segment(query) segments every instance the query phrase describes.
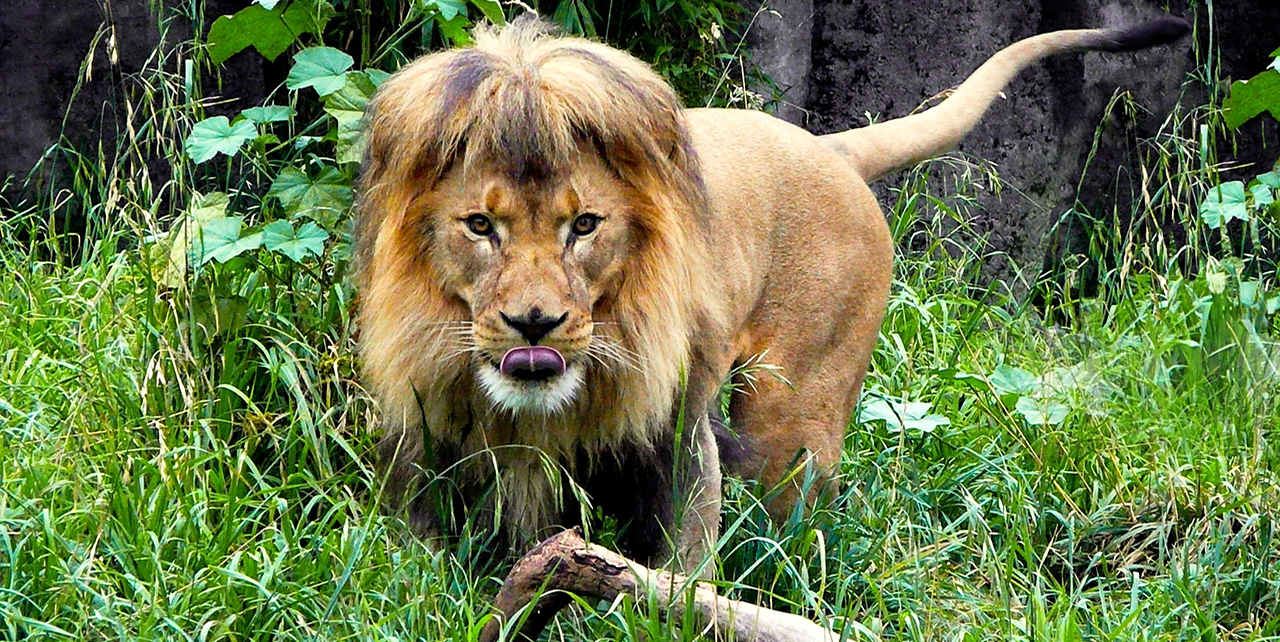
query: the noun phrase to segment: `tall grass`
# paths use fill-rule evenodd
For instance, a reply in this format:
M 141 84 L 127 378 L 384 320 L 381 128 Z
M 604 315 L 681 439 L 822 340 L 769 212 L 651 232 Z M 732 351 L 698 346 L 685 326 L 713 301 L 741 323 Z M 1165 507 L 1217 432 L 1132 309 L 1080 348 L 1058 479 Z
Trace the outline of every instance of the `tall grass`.
M 1274 273 L 1200 225 L 1194 206 L 1213 179 L 1213 158 L 1201 154 L 1202 123 L 1214 123 L 1210 108 L 1175 115 L 1145 148 L 1149 199 L 1136 205 L 1133 227 L 1097 226 L 1089 260 L 1100 265 L 1098 297 L 1080 298 L 1064 287 L 1051 318 L 1011 293 L 1027 289 L 982 281 L 979 266 L 992 255 L 964 235 L 965 187 L 932 184 L 927 165 L 905 181 L 889 213 L 903 252 L 863 403 L 924 403 L 939 422 L 894 427 L 863 412 L 851 422 L 837 499 L 779 524 L 767 520 L 746 483 L 728 482 L 720 577 L 726 592 L 819 619 L 854 639 L 1262 640 L 1280 638 L 1280 498 L 1276 351 L 1272 330 Z M 477 635 L 507 562 L 480 551 L 483 533 L 430 548 L 377 509 L 380 482 L 371 467 L 374 410 L 355 377 L 350 287 L 341 274 L 341 247 L 330 247 L 317 267 L 265 257 L 236 273 L 216 267 L 170 288 L 147 240 L 164 232 L 163 207 L 184 207 L 196 181 L 181 152 L 181 137 L 199 115 L 183 76 L 158 59 L 127 108 L 139 115 L 118 148 L 80 157 L 74 188 L 94 222 L 85 251 L 69 258 L 54 241 L 14 242 L 47 235 L 48 206 L 9 213 L 0 232 L 0 636 L 6 639 L 355 640 L 469 640 Z M 642 606 L 621 602 L 578 611 L 556 622 L 549 639 L 696 639 L 686 623 L 662 623 Z M 1163 217 L 1173 214 L 1194 243 L 1182 249 L 1159 238 Z M 172 181 L 155 181 L 144 166 L 157 152 L 173 160 Z

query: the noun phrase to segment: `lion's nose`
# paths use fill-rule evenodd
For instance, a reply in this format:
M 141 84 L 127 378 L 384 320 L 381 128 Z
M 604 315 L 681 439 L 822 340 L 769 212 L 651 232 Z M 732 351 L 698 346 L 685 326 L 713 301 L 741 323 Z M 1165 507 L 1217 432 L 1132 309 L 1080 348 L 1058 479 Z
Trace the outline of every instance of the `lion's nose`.
M 567 317 L 567 311 L 557 317 L 548 316 L 538 308 L 533 308 L 525 315 L 512 317 L 500 312 L 500 315 L 504 322 L 514 329 L 532 345 L 537 345 L 539 341 L 563 323 Z

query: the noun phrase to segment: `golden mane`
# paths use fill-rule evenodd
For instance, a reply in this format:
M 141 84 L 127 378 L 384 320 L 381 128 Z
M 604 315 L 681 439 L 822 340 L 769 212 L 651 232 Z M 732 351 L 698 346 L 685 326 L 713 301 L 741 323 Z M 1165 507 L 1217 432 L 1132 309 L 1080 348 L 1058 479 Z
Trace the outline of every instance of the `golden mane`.
M 521 20 L 505 28 L 481 27 L 476 30 L 474 47 L 431 54 L 407 66 L 383 85 L 367 113 L 368 144 L 362 175 L 361 227 L 357 237 L 360 251 L 371 252 L 374 235 L 384 218 L 404 208 L 417 192 L 430 190 L 444 173 L 460 160 L 465 168 L 484 162 L 499 163 L 536 181 L 572 164 L 581 140 L 591 141 L 614 170 L 642 191 L 675 192 L 684 207 L 702 207 L 703 195 L 696 160 L 692 153 L 678 95 L 644 63 L 623 52 L 580 38 L 553 37 L 544 22 Z
M 630 55 L 584 39 L 552 37 L 544 25 L 528 19 L 507 27 L 477 29 L 473 47 L 436 53 L 412 63 L 383 84 L 366 117 L 368 148 L 362 169 L 355 260 L 360 289 L 361 349 L 365 381 L 381 404 L 384 424 L 383 464 L 392 467 L 390 492 L 404 489 L 423 449 L 422 433 L 455 445 L 461 458 L 493 446 L 532 446 L 570 465 L 583 450 L 593 459 L 624 439 L 644 446 L 656 437 L 674 409 L 695 334 L 720 316 L 701 307 L 711 277 L 696 226 L 707 200 L 677 95 L 659 76 Z M 572 169 L 585 142 L 635 192 L 639 243 L 628 258 L 629 270 L 596 332 L 608 335 L 640 358 L 634 370 L 588 371 L 588 391 L 574 405 L 532 430 L 486 403 L 466 363 L 446 338 L 471 316 L 465 305 L 447 294 L 431 266 L 421 219 L 436 185 L 447 172 L 494 167 L 535 185 Z M 514 516 L 517 529 L 537 524 L 545 515 Z M 546 504 L 546 498 L 523 497 L 521 504 Z

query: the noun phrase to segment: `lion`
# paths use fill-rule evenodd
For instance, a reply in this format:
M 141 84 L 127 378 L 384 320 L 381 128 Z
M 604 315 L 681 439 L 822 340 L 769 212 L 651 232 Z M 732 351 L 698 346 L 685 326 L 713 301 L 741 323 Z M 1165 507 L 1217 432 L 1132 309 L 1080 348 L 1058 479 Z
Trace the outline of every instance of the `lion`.
M 703 572 L 718 533 L 722 470 L 785 491 L 768 506 L 779 518 L 798 501 L 811 500 L 795 470 L 801 464 L 823 481 L 835 472 L 848 422 L 859 396 L 889 296 L 893 249 L 888 227 L 868 183 L 951 149 L 977 122 L 1000 91 L 1021 69 L 1050 54 L 1086 50 L 1126 51 L 1172 42 L 1187 32 L 1186 22 L 1167 16 L 1137 27 L 1053 32 L 1020 41 L 995 54 L 940 104 L 919 114 L 820 137 L 759 111 L 685 108 L 672 88 L 642 61 L 601 43 L 556 35 L 536 19 L 476 30 L 473 46 L 430 54 L 404 67 L 381 86 L 366 115 L 367 146 L 360 184 L 355 244 L 362 376 L 381 411 L 380 465 L 386 472 L 386 495 L 421 532 L 438 532 L 451 513 L 427 486 L 445 486 L 460 510 L 487 514 L 484 522 L 519 544 L 581 520 L 590 508 L 617 520 L 619 548 L 638 559 Z M 726 418 L 718 411 L 722 385 L 734 369 L 764 352 L 784 377 L 761 377 L 746 394 L 732 394 Z

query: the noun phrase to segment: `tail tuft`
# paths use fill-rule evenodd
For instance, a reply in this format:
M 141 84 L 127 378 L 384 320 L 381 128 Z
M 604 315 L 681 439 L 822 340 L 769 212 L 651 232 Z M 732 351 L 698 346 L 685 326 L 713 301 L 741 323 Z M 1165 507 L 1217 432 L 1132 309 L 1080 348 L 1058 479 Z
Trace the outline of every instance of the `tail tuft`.
M 1110 52 L 1121 52 L 1134 51 L 1160 45 L 1172 43 L 1190 32 L 1190 25 L 1183 19 L 1169 15 L 1164 15 L 1159 18 L 1145 23 L 1102 31 L 1096 44 L 1091 42 L 1092 48 Z

